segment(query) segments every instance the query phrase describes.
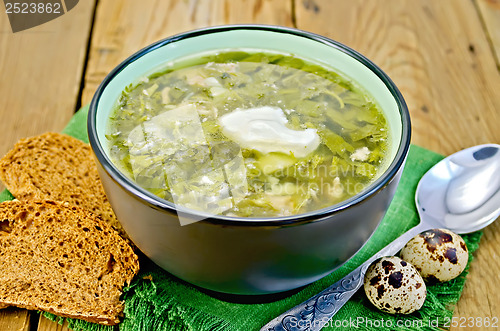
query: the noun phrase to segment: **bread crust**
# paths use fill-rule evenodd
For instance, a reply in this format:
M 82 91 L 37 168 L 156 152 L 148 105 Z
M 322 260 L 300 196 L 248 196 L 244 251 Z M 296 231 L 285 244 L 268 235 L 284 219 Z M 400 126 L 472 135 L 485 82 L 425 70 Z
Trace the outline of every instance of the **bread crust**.
M 0 203 L 0 282 L 0 307 L 14 306 L 45 311 L 61 316 L 82 319 L 90 322 L 108 325 L 114 325 L 120 322 L 124 306 L 120 298 L 124 286 L 129 285 L 139 269 L 138 257 L 128 243 L 115 232 L 108 224 L 92 213 L 82 208 L 65 203 L 47 200 L 39 201 L 14 201 Z

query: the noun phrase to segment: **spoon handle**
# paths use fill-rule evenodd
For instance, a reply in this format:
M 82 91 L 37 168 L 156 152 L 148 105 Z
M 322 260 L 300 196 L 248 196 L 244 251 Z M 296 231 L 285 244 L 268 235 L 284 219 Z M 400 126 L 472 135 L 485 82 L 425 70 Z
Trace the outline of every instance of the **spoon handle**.
M 290 331 L 303 330 L 314 331 L 319 330 L 328 325 L 329 321 L 363 284 L 365 273 L 369 266 L 377 259 L 384 256 L 391 256 L 395 254 L 412 238 L 416 235 L 431 228 L 433 228 L 425 223 L 421 223 L 406 232 L 386 246 L 347 275 L 318 294 L 296 306 L 272 320 L 260 329 L 263 331 Z

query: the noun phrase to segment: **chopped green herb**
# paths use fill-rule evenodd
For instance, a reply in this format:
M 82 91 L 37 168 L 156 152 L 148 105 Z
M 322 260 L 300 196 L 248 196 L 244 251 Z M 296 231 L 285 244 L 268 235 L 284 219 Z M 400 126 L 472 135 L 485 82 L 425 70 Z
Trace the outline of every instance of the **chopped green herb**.
M 302 213 L 330 206 L 358 193 L 376 178 L 387 151 L 388 137 L 386 118 L 372 98 L 355 84 L 332 70 L 288 54 L 228 50 L 177 64 L 128 86 L 124 89 L 110 118 L 106 138 L 109 142 L 111 159 L 137 184 L 162 198 L 183 206 L 211 213 L 250 217 L 272 217 Z M 249 130 L 258 144 L 249 147 L 245 137 L 239 139 L 229 138 L 242 133 L 227 134 L 221 122 L 223 116 L 239 111 L 249 117 L 248 110 L 262 111 L 263 107 L 271 107 L 275 114 L 273 118 L 247 119 L 245 123 L 232 123 L 242 131 Z M 310 150 L 294 146 L 287 148 L 288 144 L 303 144 L 305 148 L 313 143 L 312 134 L 318 142 Z M 281 142 L 268 140 L 280 134 Z

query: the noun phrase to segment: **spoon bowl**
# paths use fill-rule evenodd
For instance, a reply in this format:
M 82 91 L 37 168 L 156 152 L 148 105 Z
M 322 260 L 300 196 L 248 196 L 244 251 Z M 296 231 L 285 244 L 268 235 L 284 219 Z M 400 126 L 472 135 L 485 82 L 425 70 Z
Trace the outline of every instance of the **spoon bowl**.
M 486 144 L 462 150 L 444 159 L 433 167 L 421 178 L 416 191 L 416 205 L 422 223 L 427 221 L 460 234 L 473 232 L 483 228 L 495 220 L 500 214 L 500 145 L 492 144 Z
M 316 295 L 277 317 L 264 326 L 261 330 L 273 331 L 284 330 L 294 330 L 295 325 L 308 325 L 310 331 L 320 330 L 323 326 L 327 325 L 329 321 L 363 284 L 364 276 L 369 266 L 378 258 L 395 255 L 410 239 L 422 232 L 436 228 L 445 228 L 460 234 L 473 232 L 482 229 L 494 221 L 500 214 L 500 145 L 494 144 L 485 144 L 462 150 L 442 160 L 429 170 L 421 179 L 418 184 L 415 197 L 416 205 L 420 219 L 420 223 L 403 234 L 370 258 L 346 276 Z

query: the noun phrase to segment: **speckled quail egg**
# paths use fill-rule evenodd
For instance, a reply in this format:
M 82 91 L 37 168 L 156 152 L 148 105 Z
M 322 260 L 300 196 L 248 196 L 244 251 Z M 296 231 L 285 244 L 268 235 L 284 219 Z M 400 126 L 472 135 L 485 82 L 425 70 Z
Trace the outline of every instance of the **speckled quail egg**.
M 364 289 L 367 296 L 371 303 L 379 309 L 392 314 L 398 313 L 403 314 L 409 314 L 421 308 L 424 303 L 426 296 L 426 287 L 422 278 L 414 266 L 398 257 L 393 256 L 389 257 L 384 257 L 372 263 L 365 274 L 364 285 Z
M 466 266 L 468 261 L 468 252 L 467 247 L 463 239 L 458 235 L 446 229 L 433 229 L 424 232 L 416 236 L 409 241 L 400 252 L 400 257 L 404 260 L 414 265 L 426 282 L 433 283 L 452 280 L 462 273 Z

